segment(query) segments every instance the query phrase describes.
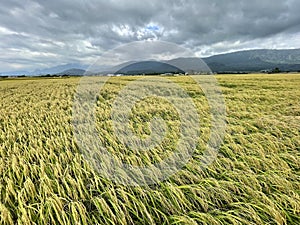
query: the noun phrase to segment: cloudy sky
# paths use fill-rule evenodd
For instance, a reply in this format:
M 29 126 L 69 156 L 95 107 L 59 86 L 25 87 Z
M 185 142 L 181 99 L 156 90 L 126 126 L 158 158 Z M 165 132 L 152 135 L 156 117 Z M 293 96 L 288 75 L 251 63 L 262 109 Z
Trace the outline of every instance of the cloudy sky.
M 48 1 L 42 0 L 0 0 L 0 72 L 15 70 L 33 70 L 37 68 L 43 68 L 66 63 L 77 63 L 90 64 L 105 51 L 133 41 L 144 40 L 161 40 L 175 43 L 191 50 L 199 56 L 203 56 L 245 49 L 268 48 L 300 48 L 300 0 L 230 0 L 226 1 L 214 0 L 153 0 L 149 1 L 139 0 L 55 0 Z

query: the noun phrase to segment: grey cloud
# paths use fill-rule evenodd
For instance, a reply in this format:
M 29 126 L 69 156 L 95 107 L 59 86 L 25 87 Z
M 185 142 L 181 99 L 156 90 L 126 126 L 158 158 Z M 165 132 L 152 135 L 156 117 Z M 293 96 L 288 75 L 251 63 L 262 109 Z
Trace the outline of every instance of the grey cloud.
M 277 0 L 255 0 L 251 1 L 243 0 L 220 1 L 216 0 L 167 0 L 163 1 L 155 0 L 149 1 L 127 0 L 119 1 L 115 0 L 107 1 L 91 0 L 87 1 L 81 0 L 58 0 L 46 1 L 42 0 L 6 1 L 2 0 L 0 4 L 0 51 L 1 55 L 0 62 L 0 71 L 10 70 L 8 62 L 17 62 L 25 68 L 33 68 L 42 65 L 51 65 L 57 63 L 59 59 L 64 62 L 82 61 L 87 63 L 105 51 L 122 44 L 137 40 L 156 39 L 173 42 L 204 54 L 210 54 L 248 48 L 256 48 L 262 46 L 266 48 L 282 47 L 293 48 L 300 48 L 300 42 L 294 37 L 300 37 L 300 1 L 296 0 L 281 1 Z M 146 27 L 151 24 L 157 26 L 158 30 L 150 30 Z M 269 40 L 273 37 L 274 41 Z

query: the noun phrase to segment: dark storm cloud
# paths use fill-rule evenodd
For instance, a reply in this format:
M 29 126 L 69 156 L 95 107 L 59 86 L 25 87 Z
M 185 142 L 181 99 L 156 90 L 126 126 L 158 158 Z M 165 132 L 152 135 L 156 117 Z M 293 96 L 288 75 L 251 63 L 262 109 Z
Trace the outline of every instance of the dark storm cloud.
M 0 49 L 1 53 L 0 60 L 1 72 L 8 69 L 31 68 L 38 67 L 42 65 L 53 65 L 66 62 L 79 61 L 86 63 L 92 62 L 96 56 L 107 50 L 122 44 L 138 40 L 155 39 L 173 42 L 205 55 L 210 54 L 248 48 L 300 48 L 300 13 L 300 1 L 296 0 L 281 1 L 277 0 L 254 0 L 250 1 L 242 0 L 223 1 L 213 0 L 177 0 L 161 1 L 155 0 L 149 1 L 127 0 L 119 1 L 115 0 L 107 1 L 91 0 L 87 1 L 79 0 L 58 0 L 46 1 L 42 0 L 34 1 L 29 0 L 19 1 L 14 0 L 8 1 L 2 0 L 0 4 Z

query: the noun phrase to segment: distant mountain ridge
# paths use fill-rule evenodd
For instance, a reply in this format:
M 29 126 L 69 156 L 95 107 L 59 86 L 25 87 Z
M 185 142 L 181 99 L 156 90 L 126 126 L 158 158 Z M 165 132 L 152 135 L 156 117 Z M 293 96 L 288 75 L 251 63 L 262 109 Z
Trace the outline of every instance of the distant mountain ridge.
M 281 71 L 285 71 L 296 72 L 300 71 L 300 49 L 278 50 L 269 50 L 262 49 L 258 50 L 253 50 L 241 51 L 211 56 L 211 57 L 202 58 L 203 62 L 198 58 L 193 57 L 187 58 L 178 58 L 170 60 L 161 61 L 175 67 L 185 72 L 191 73 L 198 72 L 206 72 L 210 70 L 217 73 L 228 72 L 236 73 L 243 72 L 249 72 L 272 71 L 277 68 Z M 148 68 L 143 71 L 140 67 L 138 70 L 140 74 L 145 73 L 150 69 Z M 126 66 L 130 65 L 130 63 L 125 64 Z M 166 73 L 171 71 L 165 70 Z M 158 73 L 164 71 L 156 71 Z M 129 74 L 127 72 L 123 74 Z
M 49 74 L 52 75 L 59 74 L 65 71 L 72 69 L 80 69 L 85 70 L 89 66 L 78 63 L 66 63 L 68 64 L 57 65 L 57 66 L 41 69 L 37 69 L 33 71 L 16 71 L 4 72 L 0 73 L 0 75 L 31 75 L 35 76 L 40 75 L 45 75 Z
M 218 72 L 222 71 L 235 72 L 252 72 L 264 70 L 271 70 L 277 67 L 283 71 L 300 71 L 300 49 L 278 50 L 269 50 L 262 49 L 258 50 L 253 50 L 241 51 L 211 56 L 203 59 L 213 72 Z
M 143 61 L 141 62 L 136 62 L 128 65 L 115 72 L 115 74 L 133 75 L 144 74 L 154 74 L 173 73 L 184 73 L 186 72 L 177 67 L 169 64 L 169 63 L 154 61 Z
M 239 57 L 239 59 L 243 58 L 244 59 L 250 59 L 259 58 L 263 61 L 271 63 L 290 64 L 299 64 L 300 62 L 300 49 L 284 49 L 280 50 L 262 49 L 258 49 L 254 50 L 248 50 L 240 51 L 229 53 L 215 55 L 205 58 L 206 59 L 217 59 L 230 60 L 226 62 L 230 62 L 237 59 L 236 57 Z
M 74 76 L 78 75 L 81 76 L 85 74 L 86 72 L 86 70 L 73 68 L 71 69 L 65 70 L 62 72 L 55 74 L 58 75 L 65 75 Z
M 258 72 L 264 70 L 271 70 L 278 67 L 282 71 L 292 71 L 290 72 L 300 71 L 300 49 L 289 49 L 277 50 L 259 49 L 257 50 L 250 50 L 221 54 L 208 57 L 202 59 L 213 72 Z M 0 75 L 45 75 L 49 74 L 54 75 L 59 75 L 63 74 L 70 75 L 84 75 L 88 67 L 89 66 L 78 63 L 69 63 L 48 68 L 35 70 L 31 72 L 23 71 L 2 72 Z M 207 71 L 207 66 L 202 63 L 197 63 L 198 58 L 190 57 L 192 58 L 178 58 L 166 61 L 161 61 L 162 63 L 166 63 L 172 66 L 174 66 L 183 71 Z M 105 74 L 114 73 L 137 62 L 136 60 L 131 62 L 125 62 L 106 70 L 89 72 L 88 74 L 97 73 Z M 140 68 L 138 72 L 144 73 Z M 108 68 L 107 66 L 103 65 L 103 68 Z M 163 72 L 163 70 L 159 70 L 158 72 Z
M 52 67 L 43 69 L 39 69 L 32 72 L 33 75 L 37 75 L 54 74 L 58 74 L 68 70 L 75 69 L 84 70 L 88 67 L 85 65 L 83 65 L 79 63 L 67 63 L 69 64 L 65 64 Z

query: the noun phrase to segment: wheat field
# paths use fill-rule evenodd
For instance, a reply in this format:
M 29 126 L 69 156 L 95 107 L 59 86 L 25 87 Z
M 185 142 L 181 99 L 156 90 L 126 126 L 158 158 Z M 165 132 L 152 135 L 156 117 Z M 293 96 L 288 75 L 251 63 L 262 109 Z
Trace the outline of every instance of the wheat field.
M 144 186 L 126 186 L 117 184 L 98 173 L 82 155 L 73 136 L 72 117 L 73 97 L 80 78 L 34 78 L 0 79 L 0 224 L 210 224 L 300 224 L 300 74 L 280 74 L 272 75 L 253 74 L 249 75 L 220 75 L 216 76 L 225 98 L 227 118 L 227 126 L 224 141 L 214 162 L 203 170 L 199 159 L 206 146 L 210 131 L 210 117 L 208 103 L 201 89 L 189 76 L 166 77 L 183 87 L 196 105 L 200 120 L 200 135 L 194 155 L 182 169 L 164 181 L 154 185 Z M 97 127 L 101 141 L 105 144 L 105 148 L 116 157 L 132 165 L 150 164 L 161 160 L 173 150 L 178 136 L 179 118 L 171 104 L 160 99 L 148 98 L 136 104 L 132 111 L 130 127 L 140 137 L 149 135 L 150 130 L 147 122 L 154 116 L 160 115 L 166 122 L 168 130 L 164 139 L 160 145 L 148 152 L 137 152 L 120 144 L 111 127 L 111 105 L 122 88 L 132 81 L 140 77 L 111 77 L 97 97 Z

